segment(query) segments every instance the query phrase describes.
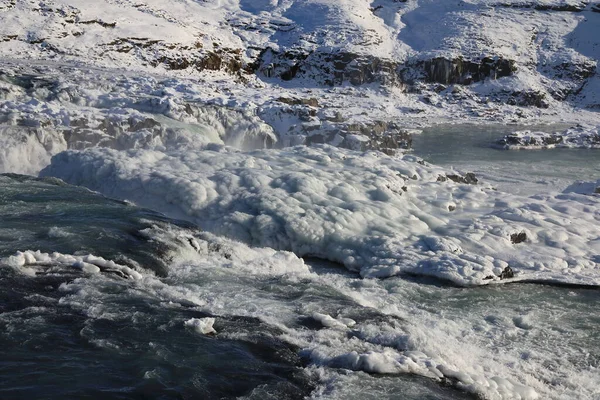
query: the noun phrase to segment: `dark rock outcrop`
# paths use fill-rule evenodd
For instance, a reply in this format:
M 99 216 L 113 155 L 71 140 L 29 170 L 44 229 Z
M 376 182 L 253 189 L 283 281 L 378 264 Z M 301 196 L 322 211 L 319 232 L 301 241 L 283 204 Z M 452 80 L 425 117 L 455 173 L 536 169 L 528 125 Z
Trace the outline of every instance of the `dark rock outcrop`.
M 540 11 L 546 11 L 569 12 L 581 12 L 586 8 L 588 1 L 581 1 L 578 3 L 571 3 L 567 2 L 559 4 L 545 4 L 538 2 L 530 2 L 508 3 L 500 3 L 496 5 L 498 6 L 510 8 L 515 8 L 534 9 Z
M 514 272 L 510 266 L 507 266 L 501 273 L 499 277 L 501 278 L 499 279 L 505 279 L 514 278 L 515 275 Z
M 259 73 L 268 78 L 277 77 L 283 80 L 291 80 L 297 77 L 310 78 L 323 85 L 329 86 L 340 85 L 347 81 L 354 85 L 359 85 L 376 82 L 391 85 L 402 85 L 397 72 L 398 64 L 392 60 L 384 59 L 369 55 L 363 55 L 347 52 L 324 53 L 318 52 L 307 53 L 301 50 L 288 50 L 284 52 L 277 52 L 267 47 L 252 66 Z
M 455 174 L 447 174 L 444 176 L 440 175 L 437 179 L 438 182 L 444 182 L 448 180 L 449 180 L 453 181 L 457 183 L 470 184 L 476 184 L 478 183 L 478 179 L 476 177 L 474 173 L 468 172 L 470 173 L 467 173 L 463 176 Z
M 468 60 L 461 57 L 450 59 L 442 57 L 437 57 L 432 59 L 418 62 L 418 67 L 424 71 L 426 81 L 444 84 L 460 84 L 467 85 L 472 83 L 481 81 L 487 78 L 494 79 L 502 77 L 509 76 L 516 71 L 516 65 L 514 61 L 499 57 L 485 57 L 479 60 Z
M 533 106 L 539 108 L 548 108 L 549 104 L 546 98 L 546 93 L 538 91 L 517 91 L 508 94 L 506 101 L 505 99 L 506 104 L 512 105 L 529 107 Z
M 526 241 L 527 240 L 527 236 L 525 232 L 518 232 L 520 233 L 515 233 L 511 234 L 510 238 L 512 243 L 514 244 L 518 244 Z

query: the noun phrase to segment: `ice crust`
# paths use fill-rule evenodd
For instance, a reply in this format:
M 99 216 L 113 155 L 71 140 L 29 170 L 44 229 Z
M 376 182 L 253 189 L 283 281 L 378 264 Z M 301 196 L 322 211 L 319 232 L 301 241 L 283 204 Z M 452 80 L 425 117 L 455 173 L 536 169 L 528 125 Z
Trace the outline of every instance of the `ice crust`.
M 85 186 L 109 196 L 128 200 L 196 223 L 205 230 L 253 245 L 291 251 L 300 256 L 314 256 L 338 262 L 366 277 L 387 277 L 405 273 L 434 276 L 462 285 L 479 285 L 499 282 L 502 271 L 509 266 L 516 272 L 515 277 L 504 281 L 538 280 L 591 285 L 600 285 L 598 257 L 600 253 L 599 197 L 574 194 L 540 195 L 527 198 L 496 191 L 486 186 L 457 183 L 446 177 L 457 173 L 429 165 L 410 155 L 392 157 L 376 152 L 359 153 L 327 146 L 243 152 L 217 145 L 210 145 L 197 152 L 178 151 L 166 152 L 135 150 L 121 152 L 108 149 L 63 152 L 52 159 L 52 164 L 41 172 L 41 176 L 54 176 L 73 184 Z
M 111 260 L 107 260 L 101 257 L 95 256 L 90 254 L 82 256 L 57 253 L 45 253 L 38 251 L 25 250 L 27 251 L 19 251 L 14 255 L 0 260 L 0 265 L 8 266 L 16 269 L 28 275 L 36 276 L 36 267 L 44 267 L 63 266 L 72 267 L 86 273 L 95 274 L 102 272 L 107 272 L 116 274 L 131 279 L 141 279 L 142 275 L 133 269 L 127 266 L 118 264 Z
M 537 149 L 560 148 L 573 148 L 600 149 L 600 126 L 579 125 L 560 132 L 551 133 L 527 130 L 514 132 L 506 136 L 497 143 L 505 149 Z

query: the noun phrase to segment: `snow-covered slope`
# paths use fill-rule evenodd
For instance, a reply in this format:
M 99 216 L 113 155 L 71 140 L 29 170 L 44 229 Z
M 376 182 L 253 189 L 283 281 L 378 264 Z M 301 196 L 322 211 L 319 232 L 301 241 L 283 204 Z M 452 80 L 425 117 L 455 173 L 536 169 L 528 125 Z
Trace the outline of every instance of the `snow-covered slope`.
M 135 71 L 174 77 L 180 80 L 199 79 L 212 87 L 204 91 L 204 97 L 228 95 L 230 103 L 251 105 L 255 113 L 274 128 L 285 144 L 323 141 L 347 147 L 385 147 L 377 143 L 365 146 L 365 133 L 374 125 L 384 126 L 391 136 L 397 135 L 397 127 L 387 128 L 389 121 L 399 121 L 402 128 L 413 128 L 436 121 L 468 120 L 529 122 L 533 119 L 543 121 L 592 122 L 598 118 L 596 111 L 600 104 L 596 67 L 600 54 L 599 38 L 600 14 L 590 1 L 561 0 L 531 1 L 478 0 L 443 2 L 428 0 L 385 1 L 349 0 L 283 0 L 279 1 L 215 0 L 136 1 L 104 0 L 93 2 L 82 0 L 22 1 L 0 0 L 0 55 L 6 60 L 48 61 L 108 68 Z M 343 142 L 344 137 L 357 134 L 363 137 Z M 356 130 L 356 123 L 367 128 Z M 367 108 L 369 116 L 360 115 Z M 24 70 L 15 74 L 32 73 Z

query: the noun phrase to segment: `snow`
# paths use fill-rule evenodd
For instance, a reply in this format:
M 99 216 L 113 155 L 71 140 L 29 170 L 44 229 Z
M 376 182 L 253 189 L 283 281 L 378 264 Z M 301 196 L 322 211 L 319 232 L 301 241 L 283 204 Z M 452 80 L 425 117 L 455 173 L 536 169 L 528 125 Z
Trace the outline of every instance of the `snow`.
M 594 123 L 600 121 L 597 111 L 598 101 L 596 65 L 599 55 L 596 31 L 599 14 L 591 11 L 588 2 L 542 1 L 537 3 L 484 1 L 440 2 L 428 0 L 410 0 L 406 2 L 309 0 L 267 1 L 180 1 L 165 3 L 157 0 L 88 2 L 81 0 L 56 0 L 40 3 L 28 0 L 0 7 L 3 23 L 0 30 L 1 71 L 8 76 L 60 76 L 59 85 L 44 85 L 34 97 L 40 104 L 27 110 L 10 102 L 11 113 L 31 113 L 32 121 L 55 122 L 58 109 L 62 109 L 62 125 L 70 126 L 73 108 L 102 107 L 103 117 L 119 115 L 112 107 L 158 112 L 158 103 L 130 105 L 122 96 L 160 99 L 165 114 L 170 106 L 202 102 L 246 110 L 273 127 L 284 144 L 300 144 L 310 135 L 344 130 L 351 124 L 379 121 L 395 121 L 405 128 L 418 128 L 440 122 L 470 121 L 535 122 L 560 121 Z M 485 57 L 514 61 L 517 70 L 511 76 L 444 88 L 425 80 L 422 62 L 439 57 L 477 62 Z M 347 79 L 339 86 L 323 86 L 324 77 L 332 74 L 333 64 L 320 56 L 348 54 L 359 57 L 348 65 L 360 67 L 362 58 L 390 64 L 395 79 L 351 87 Z M 272 61 L 282 72 L 299 60 L 287 60 L 285 53 L 309 55 L 297 78 L 287 81 L 263 73 Z M 305 107 L 290 107 L 276 100 L 282 98 L 318 99 L 319 105 L 310 110 Z M 217 54 L 221 60 L 220 70 L 203 68 L 204 60 Z M 230 58 L 248 69 L 257 62 L 255 73 L 228 70 Z M 543 10 L 536 6 L 562 7 L 583 5 L 581 12 Z M 3 84 L 0 99 L 9 94 L 14 101 L 14 84 Z M 537 108 L 522 97 L 539 96 L 545 108 Z M 74 90 L 81 82 L 86 90 Z M 260 54 L 274 59 L 259 60 Z M 87 114 L 100 112 L 88 108 Z M 56 95 L 43 98 L 42 93 Z M 31 99 L 19 99 L 27 104 Z
M 566 129 L 565 131 L 552 133 L 532 131 L 528 130 L 514 132 L 497 141 L 499 145 L 506 149 L 536 149 L 559 148 L 579 148 L 596 149 L 600 148 L 600 126 L 579 125 Z
M 360 153 L 324 146 L 242 152 L 216 145 L 209 145 L 201 151 L 191 152 L 183 150 L 168 152 L 137 150 L 122 152 L 106 149 L 64 152 L 52 158 L 52 164 L 41 172 L 41 176 L 54 176 L 73 184 L 85 186 L 109 196 L 128 200 L 175 217 L 189 220 L 208 231 L 253 245 L 291 251 L 300 256 L 314 256 L 341 263 L 365 277 L 386 277 L 406 273 L 434 276 L 462 285 L 480 285 L 499 282 L 501 273 L 508 265 L 518 273 L 507 281 L 538 280 L 595 285 L 600 284 L 597 256 L 600 251 L 598 198 L 571 194 L 540 195 L 527 198 L 500 192 L 486 186 L 456 183 L 446 177 L 455 173 L 424 163 L 412 155 L 388 156 L 375 152 Z M 523 243 L 514 242 L 519 233 L 527 239 Z
M 0 263 L 29 275 L 64 267 L 84 272 L 87 277 L 63 284 L 61 303 L 96 313 L 98 304 L 112 305 L 101 293 L 105 271 L 129 278 L 124 293 L 151 297 L 170 307 L 185 303 L 208 315 L 247 315 L 279 328 L 285 341 L 300 347 L 313 368 L 333 367 L 377 374 L 415 373 L 434 379 L 451 379 L 461 388 L 491 399 L 592 398 L 597 388 L 596 372 L 569 361 L 580 356 L 566 338 L 573 336 L 572 326 L 547 323 L 525 306 L 512 310 L 499 306 L 476 315 L 453 315 L 440 300 L 433 311 L 407 301 L 410 284 L 393 276 L 428 275 L 465 287 L 527 281 L 600 286 L 600 181 L 575 182 L 563 192 L 523 196 L 494 189 L 484 182 L 471 186 L 447 178 L 463 173 L 431 165 L 398 149 L 393 157 L 366 149 L 374 132 L 392 122 L 404 132 L 442 123 L 585 124 L 558 134 L 565 147 L 598 147 L 587 139 L 600 127 L 600 79 L 598 74 L 600 13 L 591 12 L 592 2 L 567 0 L 514 1 L 468 0 L 462 2 L 333 0 L 250 1 L 246 0 L 168 1 L 82 0 L 0 1 L 0 171 L 52 176 L 189 221 L 209 232 L 200 237 L 173 231 L 151 231 L 156 239 L 180 243 L 166 279 L 97 257 L 23 250 Z M 451 61 L 509 60 L 516 68 L 509 77 L 490 76 L 467 85 L 428 82 L 423 64 L 438 57 Z M 335 293 L 364 310 L 378 310 L 377 318 L 359 318 L 331 300 L 284 299 L 261 289 L 282 283 L 281 293 L 306 283 Z M 300 257 L 317 257 L 342 264 L 357 276 L 320 275 Z M 353 86 L 348 79 L 349 69 L 368 75 L 380 63 L 388 67 L 386 78 Z M 186 319 L 176 323 L 202 334 L 213 332 L 214 317 Z M 333 87 L 324 83 L 339 70 L 328 56 L 352 59 Z M 548 134 L 517 131 L 516 138 L 539 144 Z M 294 325 L 304 317 L 321 323 L 317 332 Z M 352 151 L 327 146 L 279 148 L 319 141 L 356 150 Z M 280 74 L 295 65 L 300 72 L 287 81 Z M 508 266 L 516 276 L 500 279 Z M 52 229 L 48 234 L 59 238 L 64 232 Z M 419 284 L 418 293 L 431 291 Z
M 590 195 L 593 194 L 600 194 L 600 178 L 596 181 L 592 182 L 581 181 L 577 181 L 572 184 L 563 191 L 566 193 L 577 193 Z

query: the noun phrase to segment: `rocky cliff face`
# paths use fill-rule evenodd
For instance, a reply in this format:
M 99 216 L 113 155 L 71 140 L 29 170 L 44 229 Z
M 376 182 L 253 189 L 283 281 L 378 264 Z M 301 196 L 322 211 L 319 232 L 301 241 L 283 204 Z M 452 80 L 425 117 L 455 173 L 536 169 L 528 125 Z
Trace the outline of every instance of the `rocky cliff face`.
M 517 69 L 515 60 L 508 60 L 501 57 L 484 57 L 479 60 L 466 60 L 461 57 L 453 59 L 448 59 L 441 57 L 437 57 L 432 59 L 417 63 L 417 67 L 422 67 L 428 81 L 446 84 L 454 84 L 456 83 L 466 85 L 488 79 L 494 80 L 512 75 Z
M 402 81 L 398 73 L 399 64 L 391 60 L 370 55 L 364 55 L 343 51 L 330 53 L 320 52 L 313 52 L 309 53 L 296 50 L 281 52 L 276 52 L 269 48 L 260 54 L 253 67 L 258 73 L 267 78 L 278 78 L 285 81 L 289 81 L 298 78 L 309 79 L 321 85 L 327 86 L 342 85 L 346 82 L 356 86 L 373 83 L 396 86 L 402 85 Z

